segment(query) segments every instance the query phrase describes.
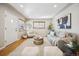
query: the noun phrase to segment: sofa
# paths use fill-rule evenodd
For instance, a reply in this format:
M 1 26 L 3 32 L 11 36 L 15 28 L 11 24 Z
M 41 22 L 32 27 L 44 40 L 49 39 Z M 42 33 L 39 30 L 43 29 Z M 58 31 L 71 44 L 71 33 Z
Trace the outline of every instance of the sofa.
M 56 46 L 62 51 L 65 56 L 70 56 L 74 55 L 73 45 L 73 41 L 77 41 L 75 42 L 79 43 L 77 34 L 73 33 L 65 32 L 59 32 L 55 31 L 57 32 L 53 32 L 49 31 L 52 33 L 49 33 L 47 37 L 48 37 L 48 39 L 52 45 L 52 46 Z M 66 44 L 63 40 L 67 39 Z M 66 52 L 63 52 L 64 51 Z
M 33 31 L 27 31 L 27 33 L 26 33 L 28 38 L 33 38 L 36 34 L 37 36 L 37 32 Z
M 54 46 L 56 46 L 58 41 L 62 39 L 64 39 L 64 37 L 68 38 L 71 37 L 70 43 L 72 40 L 78 40 L 77 37 L 78 36 L 74 33 L 71 33 L 58 31 L 50 31 L 47 36 L 48 39 L 50 43 Z
M 54 46 L 56 46 L 57 41 L 61 39 L 60 38 L 64 36 L 64 33 L 62 32 L 54 31 L 50 31 L 47 36 L 48 39 L 50 43 Z
M 74 55 L 72 50 L 71 47 L 68 46 L 67 43 L 66 39 L 62 39 L 64 40 L 59 40 L 57 44 L 57 47 L 62 51 L 64 56 L 73 56 Z

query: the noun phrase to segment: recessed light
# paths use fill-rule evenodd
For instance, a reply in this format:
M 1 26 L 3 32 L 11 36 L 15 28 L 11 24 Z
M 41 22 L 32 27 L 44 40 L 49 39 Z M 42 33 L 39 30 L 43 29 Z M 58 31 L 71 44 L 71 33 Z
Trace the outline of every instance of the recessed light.
M 11 23 L 13 23 L 13 19 L 11 19 Z
M 22 8 L 25 6 L 21 5 L 19 6 Z
M 56 5 L 52 6 L 56 8 L 58 6 Z

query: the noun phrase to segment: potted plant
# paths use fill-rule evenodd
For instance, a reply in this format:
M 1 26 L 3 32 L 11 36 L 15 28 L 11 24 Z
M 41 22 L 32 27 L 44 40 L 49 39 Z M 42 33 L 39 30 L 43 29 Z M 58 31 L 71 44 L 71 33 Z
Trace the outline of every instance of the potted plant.
M 51 22 L 48 27 L 48 30 L 55 30 L 53 28 L 53 24 Z

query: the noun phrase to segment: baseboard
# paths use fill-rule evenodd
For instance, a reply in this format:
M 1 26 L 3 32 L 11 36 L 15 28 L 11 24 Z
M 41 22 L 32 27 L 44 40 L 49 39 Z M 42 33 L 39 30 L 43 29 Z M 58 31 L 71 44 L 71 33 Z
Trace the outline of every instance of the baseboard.
M 4 47 L 0 47 L 0 51 L 1 50 L 7 46 L 2 46 Z
M 1 50 L 7 46 L 7 45 L 2 46 L 4 47 L 0 47 L 0 51 Z

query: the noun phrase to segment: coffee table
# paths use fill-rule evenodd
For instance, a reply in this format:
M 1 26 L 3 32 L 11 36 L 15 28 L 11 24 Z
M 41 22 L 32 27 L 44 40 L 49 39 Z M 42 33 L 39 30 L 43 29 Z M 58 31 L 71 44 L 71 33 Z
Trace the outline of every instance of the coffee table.
M 41 45 L 45 42 L 44 41 L 43 37 L 34 37 L 34 39 L 33 43 L 37 45 Z

